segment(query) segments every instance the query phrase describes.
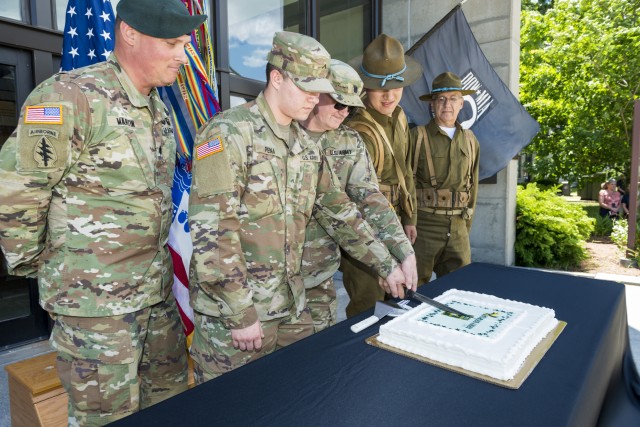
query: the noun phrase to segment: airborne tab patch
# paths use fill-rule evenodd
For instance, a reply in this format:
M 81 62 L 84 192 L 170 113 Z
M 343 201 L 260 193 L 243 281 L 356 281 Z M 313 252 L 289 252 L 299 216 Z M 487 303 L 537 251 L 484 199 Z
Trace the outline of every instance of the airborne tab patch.
M 196 147 L 196 160 L 199 160 L 219 152 L 222 152 L 224 149 L 221 136 L 218 136 L 213 139 L 207 142 L 201 144 Z
M 58 105 L 56 106 L 27 106 L 26 109 L 24 123 L 31 124 L 63 124 L 62 109 L 62 105 Z

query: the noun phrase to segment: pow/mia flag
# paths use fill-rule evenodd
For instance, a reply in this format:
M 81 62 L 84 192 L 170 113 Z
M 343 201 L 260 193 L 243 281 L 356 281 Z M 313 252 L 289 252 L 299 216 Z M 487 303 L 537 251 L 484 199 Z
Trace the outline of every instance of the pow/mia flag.
M 431 83 L 436 76 L 446 71 L 450 71 L 460 76 L 463 89 L 477 90 L 475 94 L 464 96 L 465 104 L 457 119 L 464 128 L 471 128 L 480 143 L 480 165 L 479 178 L 483 179 L 492 176 L 504 168 L 513 157 L 532 140 L 539 130 L 539 124 L 531 117 L 505 84 L 500 79 L 484 55 L 476 41 L 462 10 L 458 5 L 406 52 L 423 66 L 423 77 L 410 86 L 405 88 L 401 104 L 410 122 L 420 125 L 428 123 L 433 116 L 429 102 L 419 101 L 419 96 L 431 92 Z

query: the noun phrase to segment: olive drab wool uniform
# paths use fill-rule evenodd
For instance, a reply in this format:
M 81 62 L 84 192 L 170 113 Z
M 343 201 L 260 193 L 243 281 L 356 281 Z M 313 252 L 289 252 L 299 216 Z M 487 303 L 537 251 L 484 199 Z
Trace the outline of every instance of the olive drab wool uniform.
M 380 189 L 401 219 L 402 225 L 415 225 L 417 219 L 415 191 L 409 153 L 409 130 L 405 114 L 400 107 L 396 107 L 391 117 L 384 115 L 371 108 L 359 109 L 353 117 L 346 124 L 359 132 L 371 157 L 378 180 Z M 376 275 L 356 260 L 348 256 L 344 256 L 341 263 L 344 285 L 350 295 L 350 301 L 347 307 L 347 316 L 351 317 L 374 306 L 376 300 L 384 300 L 384 291 L 380 288 Z M 380 136 L 384 131 L 384 137 Z
M 417 260 L 419 283 L 425 283 L 430 281 L 432 270 L 440 277 L 458 268 L 470 263 L 470 248 L 469 235 L 477 199 L 479 164 L 479 144 L 472 131 L 463 129 L 457 121 L 453 141 L 433 120 L 425 126 L 416 127 L 411 130 L 412 151 L 412 160 L 415 172 L 416 191 L 418 206 L 417 239 L 414 245 Z M 431 156 L 426 155 L 428 149 Z
M 394 210 L 390 209 L 388 201 L 379 190 L 375 173 L 369 155 L 359 134 L 346 126 L 341 125 L 337 130 L 322 133 L 317 142 L 327 160 L 329 166 L 339 179 L 341 187 L 357 205 L 366 220 L 376 232 L 377 236 L 385 245 L 395 258 L 402 261 L 408 256 L 414 253 L 413 249 Z M 315 325 L 316 332 L 336 323 L 337 302 L 333 276 L 340 266 L 341 255 L 339 246 L 313 216 L 307 226 L 305 243 L 302 259 L 302 273 L 307 294 L 307 300 Z
M 360 216 L 355 206 L 340 189 L 320 150 L 295 121 L 285 128 L 277 123 L 262 93 L 254 101 L 231 109 L 214 117 L 199 133 L 196 144 L 193 171 L 194 180 L 190 198 L 190 225 L 194 248 L 191 272 L 191 302 L 196 313 L 195 330 L 191 351 L 195 365 L 196 381 L 202 382 L 222 374 L 312 333 L 313 325 L 305 304 L 305 290 L 300 269 L 306 227 L 314 210 L 318 222 L 342 245 L 386 277 L 397 265 L 384 246 L 374 238 L 374 232 Z M 230 337 L 230 328 L 244 328 L 254 324 L 258 319 L 265 335 L 261 351 L 246 352 L 234 349 Z
M 38 277 L 40 304 L 56 320 L 50 342 L 58 352 L 58 373 L 70 397 L 69 421 L 83 424 L 100 424 L 108 422 L 186 389 L 186 351 L 179 315 L 171 291 L 173 271 L 166 245 L 171 217 L 171 188 L 175 158 L 175 141 L 167 110 L 155 89 L 147 99 L 137 91 L 112 54 L 107 61 L 72 72 L 58 74 L 42 83 L 30 94 L 21 111 L 18 127 L 0 150 L 0 240 L 10 274 Z

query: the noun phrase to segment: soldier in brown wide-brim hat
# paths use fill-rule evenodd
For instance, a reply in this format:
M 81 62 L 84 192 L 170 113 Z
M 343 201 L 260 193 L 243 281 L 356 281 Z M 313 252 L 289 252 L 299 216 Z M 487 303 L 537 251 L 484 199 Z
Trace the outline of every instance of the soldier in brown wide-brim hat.
M 350 61 L 350 65 L 357 71 L 363 82 L 366 94 L 363 99 L 366 108 L 359 108 L 346 124 L 360 133 L 373 163 L 379 184 L 379 188 L 400 218 L 407 238 L 412 244 L 416 237 L 415 187 L 408 154 L 409 140 L 409 130 L 406 116 L 399 104 L 405 87 L 417 80 L 422 73 L 422 66 L 412 58 L 405 54 L 402 44 L 397 40 L 385 34 L 381 34 L 366 47 L 363 55 Z M 378 279 L 373 272 L 346 255 L 342 259 L 341 265 L 344 287 L 351 298 L 345 312 L 350 317 L 374 307 L 377 300 L 383 300 L 390 288 L 382 282 L 382 287 L 378 286 Z M 412 254 L 402 259 L 402 269 L 408 289 L 417 285 L 415 258 Z
M 419 63 L 409 56 L 404 54 L 404 50 L 402 44 L 397 40 L 382 33 L 368 45 L 364 50 L 364 54 L 349 61 L 349 63 L 359 74 L 364 83 L 364 87 L 368 89 L 381 89 L 388 90 L 408 86 L 418 79 L 422 72 L 422 67 Z

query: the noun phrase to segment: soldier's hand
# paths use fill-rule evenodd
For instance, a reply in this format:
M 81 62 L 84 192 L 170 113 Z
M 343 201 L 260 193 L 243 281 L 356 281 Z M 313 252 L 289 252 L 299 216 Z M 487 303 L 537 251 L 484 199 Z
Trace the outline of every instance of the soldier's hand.
M 404 290 L 402 284 L 405 283 L 405 278 L 400 266 L 397 266 L 386 278 L 379 282 L 380 285 L 385 292 L 391 294 L 395 298 L 404 298 Z
M 405 278 L 405 284 L 406 288 L 415 291 L 417 290 L 418 282 L 418 277 L 416 263 L 416 259 L 415 254 L 411 254 L 402 262 L 401 267 L 403 273 Z
M 252 325 L 248 327 L 240 329 L 231 329 L 231 335 L 234 348 L 244 351 L 260 350 L 262 346 L 262 339 L 264 336 L 259 319 Z
M 403 227 L 407 237 L 411 243 L 412 244 L 414 244 L 417 237 L 417 230 L 416 226 L 412 225 L 406 225 Z

